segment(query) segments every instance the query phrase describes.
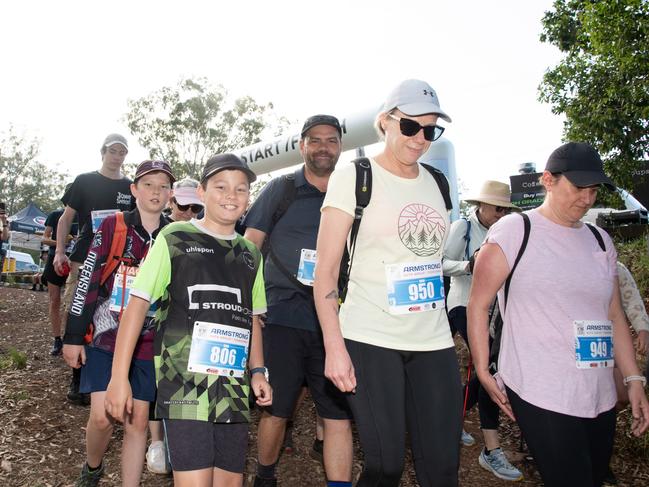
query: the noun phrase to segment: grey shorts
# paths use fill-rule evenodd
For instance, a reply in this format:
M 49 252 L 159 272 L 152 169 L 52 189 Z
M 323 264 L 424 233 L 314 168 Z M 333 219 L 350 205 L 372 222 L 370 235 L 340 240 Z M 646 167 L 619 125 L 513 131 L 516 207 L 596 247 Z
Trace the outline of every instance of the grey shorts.
M 176 420 L 164 419 L 163 424 L 168 446 L 169 459 L 173 470 L 178 471 L 189 471 L 205 469 L 212 467 L 235 473 L 244 473 L 248 445 L 249 423 L 216 423 L 193 420 Z

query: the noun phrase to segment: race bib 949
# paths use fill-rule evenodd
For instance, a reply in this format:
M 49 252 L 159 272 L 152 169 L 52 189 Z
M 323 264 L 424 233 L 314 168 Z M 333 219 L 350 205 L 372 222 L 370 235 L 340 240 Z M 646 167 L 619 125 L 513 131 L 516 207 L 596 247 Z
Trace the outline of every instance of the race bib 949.
M 577 368 L 586 369 L 604 367 L 613 367 L 614 365 L 612 321 L 606 320 L 575 320 L 573 324 L 575 336 L 575 344 L 576 364 Z

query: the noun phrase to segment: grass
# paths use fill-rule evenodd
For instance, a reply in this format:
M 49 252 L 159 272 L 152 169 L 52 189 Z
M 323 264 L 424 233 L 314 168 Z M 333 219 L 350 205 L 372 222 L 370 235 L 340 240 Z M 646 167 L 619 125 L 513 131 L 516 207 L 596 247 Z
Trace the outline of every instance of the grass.
M 19 351 L 12 347 L 10 347 L 7 353 L 0 355 L 0 370 L 4 370 L 9 368 L 24 369 L 27 363 L 27 357 L 25 353 Z

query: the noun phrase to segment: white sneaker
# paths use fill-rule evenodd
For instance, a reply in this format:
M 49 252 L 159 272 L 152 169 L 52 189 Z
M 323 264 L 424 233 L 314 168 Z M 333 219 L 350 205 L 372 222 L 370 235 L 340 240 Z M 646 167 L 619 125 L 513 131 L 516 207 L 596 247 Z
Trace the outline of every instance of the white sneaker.
M 479 464 L 486 470 L 490 471 L 498 478 L 508 481 L 519 481 L 523 479 L 523 475 L 521 471 L 512 465 L 508 460 L 501 448 L 493 449 L 488 456 L 483 448 L 479 456 Z
M 168 459 L 165 444 L 163 441 L 155 441 L 150 444 L 146 456 L 147 468 L 150 472 L 158 474 L 168 474 L 172 471 Z
M 465 430 L 463 428 L 461 436 L 461 443 L 465 446 L 471 446 L 475 444 L 475 440 L 473 436 Z

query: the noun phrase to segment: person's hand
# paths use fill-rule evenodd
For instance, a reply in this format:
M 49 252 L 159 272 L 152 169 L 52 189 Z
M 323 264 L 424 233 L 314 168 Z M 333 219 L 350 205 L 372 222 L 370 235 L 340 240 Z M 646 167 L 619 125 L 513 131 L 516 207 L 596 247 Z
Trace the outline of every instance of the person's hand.
M 482 386 L 492 399 L 508 417 L 514 421 L 516 421 L 515 417 L 505 389 L 504 384 L 498 383 L 496 377 L 491 375 L 488 370 L 484 371 L 476 372 Z
M 131 385 L 128 380 L 123 380 L 111 378 L 107 388 L 104 403 L 106 412 L 116 420 L 124 423 L 126 415 L 131 415 L 133 410 L 133 401 Z
M 264 314 L 257 315 L 261 329 L 265 327 L 265 322 L 267 319 L 267 315 L 266 313 L 262 313 Z
M 470 274 L 473 274 L 473 270 L 475 265 L 475 261 L 477 257 L 477 255 L 480 249 L 478 247 L 471 256 L 469 260 L 468 270 Z
M 341 392 L 350 392 L 354 393 L 357 385 L 354 367 L 343 341 L 337 346 L 327 348 L 325 362 L 325 375 Z
M 631 381 L 628 385 L 628 390 L 629 402 L 631 406 L 632 414 L 633 418 L 631 428 L 631 433 L 637 437 L 641 436 L 649 427 L 649 402 L 645 393 L 643 385 L 641 381 Z
M 641 330 L 638 334 L 636 341 L 636 350 L 642 354 L 646 354 L 649 349 L 649 331 Z
M 263 374 L 259 373 L 254 373 L 251 378 L 251 385 L 254 393 L 257 398 L 256 404 L 262 407 L 269 406 L 272 404 L 272 395 L 273 393 L 272 388 L 268 382 Z
M 79 368 L 86 363 L 86 358 L 85 349 L 83 345 L 79 345 L 63 344 L 63 357 L 65 361 L 70 367 L 75 368 Z
M 69 274 L 70 261 L 68 257 L 63 253 L 56 253 L 54 257 L 53 264 L 55 272 L 60 276 L 66 276 L 65 268 L 67 265 Z

